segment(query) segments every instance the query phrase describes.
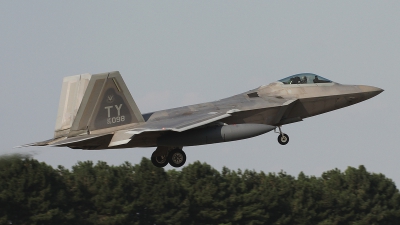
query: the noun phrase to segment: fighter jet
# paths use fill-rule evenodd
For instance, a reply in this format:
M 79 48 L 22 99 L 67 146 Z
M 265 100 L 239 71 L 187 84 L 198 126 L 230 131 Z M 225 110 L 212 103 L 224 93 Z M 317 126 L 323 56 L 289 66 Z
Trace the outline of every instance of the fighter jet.
M 86 74 L 64 77 L 53 139 L 20 146 L 44 146 L 67 147 L 74 149 L 94 150 L 124 148 L 145 147 L 156 147 L 150 158 L 155 167 L 163 167 L 169 164 L 174 167 L 182 167 L 186 161 L 186 156 L 182 147 L 234 141 L 254 137 L 274 130 L 278 135 L 278 142 L 282 145 L 288 144 L 289 136 L 282 132 L 282 126 L 292 123 L 299 122 L 306 118 L 349 106 L 371 98 L 381 93 L 382 89 L 370 86 L 358 85 L 343 85 L 311 73 L 304 73 L 291 76 L 234 96 L 215 101 L 142 114 L 131 95 L 119 72 L 115 71 L 106 73 L 90 75 Z

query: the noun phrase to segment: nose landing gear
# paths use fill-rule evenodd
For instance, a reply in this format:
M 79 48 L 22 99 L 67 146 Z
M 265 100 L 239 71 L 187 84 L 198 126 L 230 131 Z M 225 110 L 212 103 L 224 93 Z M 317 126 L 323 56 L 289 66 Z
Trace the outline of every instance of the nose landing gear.
M 281 134 L 278 137 L 278 142 L 282 145 L 286 145 L 289 141 L 289 136 L 286 134 L 282 132 L 281 127 L 282 126 L 278 126 L 279 132 L 277 132 L 275 128 L 274 132 L 277 133 Z
M 164 167 L 169 163 L 171 166 L 176 167 L 180 167 L 184 165 L 186 161 L 186 155 L 182 149 L 178 148 L 170 149 L 166 147 L 158 147 L 153 153 L 151 157 L 151 160 L 154 166 L 159 167 Z

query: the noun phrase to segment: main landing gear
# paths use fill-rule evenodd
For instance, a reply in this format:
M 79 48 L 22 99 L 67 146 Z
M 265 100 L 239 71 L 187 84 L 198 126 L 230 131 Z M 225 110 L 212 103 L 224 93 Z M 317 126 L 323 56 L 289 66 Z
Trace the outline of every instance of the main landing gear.
M 164 167 L 169 163 L 171 166 L 176 167 L 180 167 L 184 165 L 186 161 L 186 155 L 183 150 L 179 148 L 169 149 L 165 147 L 158 147 L 153 153 L 151 157 L 151 160 L 154 166 L 159 167 Z
M 280 135 L 278 137 L 278 142 L 282 145 L 286 145 L 289 141 L 289 136 L 286 134 L 282 132 L 281 127 L 282 126 L 278 126 L 279 132 L 277 132 L 275 128 L 274 132 L 275 130 L 275 133 L 279 133 Z

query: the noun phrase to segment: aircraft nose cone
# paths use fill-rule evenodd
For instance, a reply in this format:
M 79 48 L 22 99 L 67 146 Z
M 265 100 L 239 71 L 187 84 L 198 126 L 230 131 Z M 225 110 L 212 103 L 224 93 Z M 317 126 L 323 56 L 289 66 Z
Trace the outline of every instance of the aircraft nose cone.
M 358 86 L 359 88 L 362 92 L 363 93 L 368 97 L 366 98 L 371 98 L 383 92 L 385 90 L 376 87 L 363 85 L 360 85 Z
M 378 92 L 380 93 L 384 91 L 385 90 L 376 87 L 363 85 L 361 85 L 357 86 L 364 92 Z

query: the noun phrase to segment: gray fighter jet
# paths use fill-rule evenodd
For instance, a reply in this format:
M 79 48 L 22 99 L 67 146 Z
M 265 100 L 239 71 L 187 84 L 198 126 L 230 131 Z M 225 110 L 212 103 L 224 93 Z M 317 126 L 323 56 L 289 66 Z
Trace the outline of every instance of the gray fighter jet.
M 234 141 L 254 137 L 274 130 L 279 133 L 278 140 L 279 144 L 286 145 L 289 141 L 289 136 L 282 132 L 281 126 L 292 123 L 301 121 L 306 118 L 355 104 L 378 95 L 384 90 L 375 87 L 359 85 L 344 85 L 333 82 L 318 75 L 307 73 L 297 74 L 237 95 L 216 101 L 142 114 L 139 110 L 120 74 L 118 71 L 92 75 L 86 74 L 64 77 L 55 130 L 54 137 L 49 140 L 25 145 L 19 147 L 34 146 L 52 146 L 91 150 L 142 147 L 157 147 L 150 158 L 156 167 L 163 167 L 169 164 L 174 167 L 181 167 L 186 162 L 186 156 L 182 149 L 185 146 L 192 146 Z

